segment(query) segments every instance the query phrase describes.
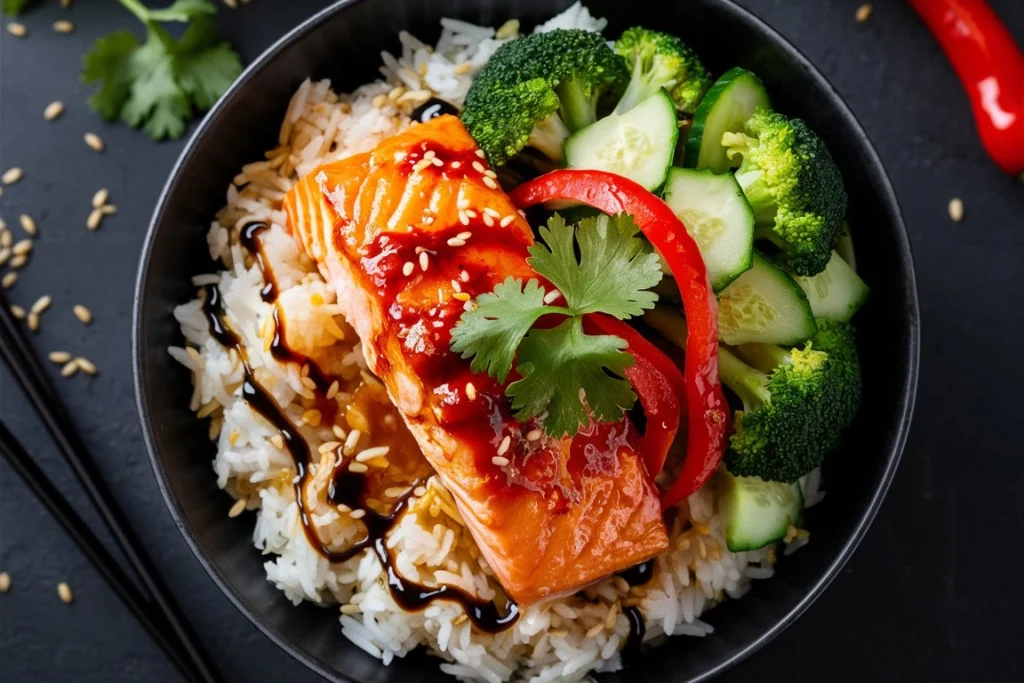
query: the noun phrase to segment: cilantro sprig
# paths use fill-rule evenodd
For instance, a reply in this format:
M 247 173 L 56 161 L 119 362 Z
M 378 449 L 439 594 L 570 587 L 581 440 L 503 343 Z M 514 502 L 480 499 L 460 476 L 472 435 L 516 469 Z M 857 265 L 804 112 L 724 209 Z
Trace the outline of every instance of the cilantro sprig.
M 528 263 L 561 293 L 565 306 L 545 303 L 545 291 L 537 279 L 524 280 L 510 277 L 490 291 L 477 297 L 475 309 L 465 312 L 452 332 L 451 350 L 471 360 L 471 369 L 505 382 L 514 365 L 520 378 L 506 388 L 516 419 L 522 422 L 542 416 L 545 431 L 552 436 L 574 435 L 593 420 L 615 421 L 635 403 L 636 395 L 622 373 L 634 363 L 624 340 L 612 335 L 590 335 L 583 331 L 583 315 L 602 312 L 624 320 L 653 307 L 658 296 L 650 290 L 660 282 L 662 275 L 657 256 L 647 242 L 637 237 L 639 230 L 630 216 L 624 214 L 585 219 L 576 227 L 569 225 L 556 213 L 540 231 L 541 240 L 530 248 Z M 545 315 L 562 316 L 562 322 L 552 327 L 533 327 Z
M 89 107 L 108 120 L 120 118 L 133 127 L 143 127 L 153 139 L 181 137 L 194 110 L 204 111 L 210 108 L 241 72 L 242 66 L 239 56 L 219 35 L 214 15 L 217 10 L 211 0 L 177 0 L 165 9 L 149 9 L 137 0 L 118 0 L 145 25 L 146 42 L 141 44 L 132 31 L 120 30 L 99 38 L 83 61 L 82 81 L 86 83 L 100 83 L 100 87 L 89 99 Z M 170 22 L 189 23 L 182 36 L 177 40 L 160 24 Z
M 2 6 L 4 14 L 11 16 L 19 16 L 22 11 L 35 0 L 3 0 Z

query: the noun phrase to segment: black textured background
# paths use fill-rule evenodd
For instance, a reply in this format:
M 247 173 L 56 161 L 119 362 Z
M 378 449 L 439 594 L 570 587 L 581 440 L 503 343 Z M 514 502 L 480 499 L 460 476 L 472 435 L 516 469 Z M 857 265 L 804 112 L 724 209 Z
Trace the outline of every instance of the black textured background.
M 740 0 L 804 51 L 846 99 L 875 143 L 897 189 L 915 250 L 923 319 L 922 376 L 915 421 L 901 468 L 871 531 L 847 568 L 811 610 L 773 644 L 721 680 L 956 681 L 1021 681 L 1019 564 L 1024 512 L 1018 493 L 1024 484 L 1024 451 L 1014 422 L 1024 404 L 1018 391 L 1024 376 L 1015 335 L 1024 329 L 1024 186 L 999 174 L 976 142 L 967 101 L 937 47 L 902 0 L 879 0 L 868 23 L 854 22 L 858 0 Z M 44 293 L 55 298 L 35 339 L 41 353 L 63 348 L 93 359 L 101 370 L 97 378 L 56 379 L 75 419 L 157 562 L 230 680 L 312 681 L 317 679 L 264 638 L 218 591 L 186 547 L 162 503 L 146 457 L 133 406 L 130 355 L 131 290 L 149 212 L 182 143 L 155 144 L 138 132 L 99 121 L 84 105 L 89 89 L 78 82 L 79 58 L 97 36 L 135 21 L 112 0 L 79 0 L 69 12 L 45 0 L 23 20 L 31 34 L 22 40 L 0 32 L 0 170 L 21 165 L 26 177 L 0 197 L 0 214 L 18 234 L 17 215 L 29 212 L 41 230 L 31 261 L 8 296 L 25 307 Z M 5 465 L 0 464 L 0 570 L 12 575 L 12 590 L 0 598 L 0 679 L 7 681 L 108 681 L 175 680 L 175 673 L 63 533 Z M 220 16 L 225 33 L 248 62 L 285 31 L 327 3 L 322 0 L 258 0 Z M 9 376 L 0 371 L 0 415 L 77 504 L 84 500 Z M 84 229 L 91 195 L 106 186 L 119 210 L 94 234 Z M 1019 0 L 990 0 L 1020 42 L 1024 42 L 1024 4 Z M 964 223 L 951 223 L 945 206 L 956 195 L 967 205 Z M 58 98 L 68 107 L 62 118 L 49 124 L 41 116 L 46 104 Z M 90 306 L 96 322 L 85 328 L 70 313 L 75 302 Z M 107 152 L 93 153 L 81 140 L 87 130 L 102 135 Z M 65 16 L 77 25 L 72 35 L 55 35 L 49 24 Z M 62 604 L 54 587 L 67 580 L 76 594 L 73 606 Z

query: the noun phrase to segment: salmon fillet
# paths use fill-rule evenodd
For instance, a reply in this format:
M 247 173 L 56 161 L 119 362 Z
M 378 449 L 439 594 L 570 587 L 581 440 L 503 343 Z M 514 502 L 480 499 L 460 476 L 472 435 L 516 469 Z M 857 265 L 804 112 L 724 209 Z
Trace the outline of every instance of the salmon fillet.
M 346 317 L 361 338 L 368 366 L 381 378 L 428 461 L 452 495 L 467 526 L 507 594 L 522 605 L 565 594 L 659 554 L 669 546 L 657 491 L 637 452 L 638 433 L 630 420 L 594 424 L 570 439 L 548 438 L 536 424 L 521 425 L 513 418 L 502 385 L 470 370 L 469 362 L 449 351 L 450 333 L 471 298 L 489 291 L 507 277 L 538 277 L 526 262 L 533 235 L 529 225 L 497 184 L 475 144 L 457 117 L 441 116 L 382 142 L 374 151 L 327 164 L 300 180 L 285 198 L 290 230 L 335 290 Z

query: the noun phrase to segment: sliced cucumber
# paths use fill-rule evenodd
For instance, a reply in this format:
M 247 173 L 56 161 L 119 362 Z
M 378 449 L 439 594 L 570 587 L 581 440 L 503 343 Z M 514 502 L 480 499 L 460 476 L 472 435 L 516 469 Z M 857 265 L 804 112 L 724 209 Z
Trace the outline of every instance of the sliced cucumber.
M 675 152 L 678 130 L 675 106 L 666 92 L 662 90 L 643 101 L 632 109 L 621 115 L 611 115 L 573 134 L 564 144 L 568 167 L 608 171 L 630 178 L 652 192 L 663 184 Z
M 718 510 L 724 526 L 727 548 L 733 552 L 756 550 L 784 538 L 790 526 L 798 526 L 801 522 L 804 503 L 800 483 L 768 482 L 756 477 L 738 477 L 721 468 L 717 475 L 718 499 Z
M 755 249 L 751 269 L 742 274 L 720 293 L 718 306 L 719 338 L 725 343 L 732 346 L 750 343 L 766 343 L 782 345 L 793 345 L 811 338 L 818 330 L 807 296 L 794 279 Z
M 752 266 L 754 214 L 733 174 L 716 175 L 709 170 L 673 168 L 669 170 L 664 193 L 665 202 L 682 221 L 700 249 L 715 292 L 721 290 Z
M 865 283 L 837 252 L 833 250 L 831 259 L 822 272 L 810 277 L 806 277 L 794 275 L 794 279 L 805 292 L 814 316 L 844 322 L 848 322 L 867 299 L 870 291 Z
M 771 103 L 762 83 L 756 75 L 739 67 L 735 67 L 721 76 L 711 87 L 696 110 L 688 135 L 684 155 L 684 165 L 692 168 L 709 169 L 716 173 L 726 173 L 733 165 L 720 141 L 725 133 L 741 131 L 745 123 L 758 108 L 771 109 Z
M 841 232 L 837 239 L 836 250 L 846 263 L 856 272 L 857 267 L 852 237 L 848 223 L 845 220 L 842 225 Z

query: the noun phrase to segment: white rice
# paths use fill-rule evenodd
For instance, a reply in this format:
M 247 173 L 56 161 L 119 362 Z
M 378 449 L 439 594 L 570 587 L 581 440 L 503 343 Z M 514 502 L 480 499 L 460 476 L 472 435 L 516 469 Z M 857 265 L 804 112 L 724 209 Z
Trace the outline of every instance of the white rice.
M 620 652 L 630 629 L 622 607 L 637 605 L 646 619 L 646 642 L 657 642 L 670 635 L 705 637 L 714 630 L 700 615 L 726 597 L 741 598 L 753 580 L 772 577 L 775 549 L 735 553 L 727 551 L 712 489 L 700 490 L 682 504 L 670 531 L 671 550 L 657 559 L 654 576 L 645 587 L 630 588 L 621 578 L 608 578 L 574 595 L 526 608 L 515 626 L 494 636 L 475 631 L 458 605 L 440 600 L 419 613 L 404 612 L 391 597 L 377 559 L 369 550 L 341 564 L 331 564 L 311 546 L 302 530 L 292 485 L 295 473 L 290 454 L 274 443 L 276 431 L 241 398 L 242 365 L 236 355 L 211 339 L 199 298 L 174 310 L 187 344 L 168 351 L 191 372 L 194 385 L 190 408 L 210 420 L 210 436 L 219 444 L 213 466 L 219 485 L 257 511 L 253 542 L 266 556 L 266 577 L 296 604 L 305 601 L 341 606 L 341 630 L 353 643 L 385 664 L 421 646 L 445 660 L 440 668 L 463 681 L 574 681 L 622 667 Z M 219 270 L 193 278 L 195 286 L 218 285 L 230 325 L 241 337 L 258 381 L 297 425 L 313 396 L 303 383 L 300 368 L 274 360 L 265 343 L 265 325 L 274 308 L 260 298 L 264 277 L 239 244 L 240 226 L 251 220 L 264 220 L 272 227 L 261 236 L 280 290 L 279 300 L 289 345 L 316 361 L 327 374 L 345 378 L 337 397 L 341 416 L 367 374 L 359 343 L 339 315 L 333 291 L 285 231 L 281 199 L 298 178 L 323 163 L 368 150 L 410 125 L 409 112 L 431 94 L 460 105 L 476 72 L 508 37 L 510 26 L 497 30 L 444 18 L 441 37 L 433 49 L 403 31 L 401 55 L 382 54 L 384 78 L 345 95 L 333 92 L 329 81 L 304 81 L 292 97 L 276 147 L 238 174 L 208 234 L 210 254 Z M 496 583 L 443 487 L 433 478 L 389 534 L 387 542 L 398 570 L 410 579 L 429 584 L 452 583 L 486 600 L 494 597 Z M 363 535 L 361 524 L 324 501 L 314 464 L 307 491 L 312 521 L 329 548 L 340 549 Z M 575 27 L 600 31 L 606 24 L 578 3 L 536 30 Z M 345 439 L 362 449 L 386 445 L 356 414 L 340 424 Z M 299 428 L 314 454 L 324 442 L 340 440 L 330 424 L 307 424 Z M 821 500 L 819 473 L 808 476 L 805 495 L 809 506 Z M 346 329 L 344 341 L 325 331 L 334 323 Z M 795 536 L 786 551 L 807 541 Z

